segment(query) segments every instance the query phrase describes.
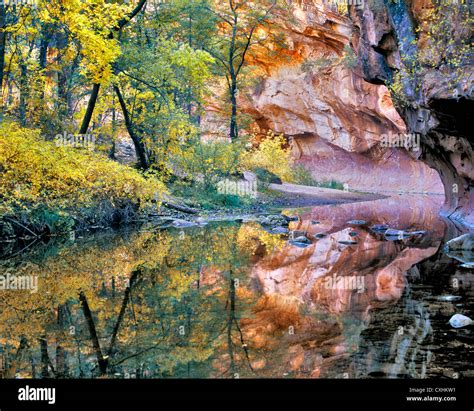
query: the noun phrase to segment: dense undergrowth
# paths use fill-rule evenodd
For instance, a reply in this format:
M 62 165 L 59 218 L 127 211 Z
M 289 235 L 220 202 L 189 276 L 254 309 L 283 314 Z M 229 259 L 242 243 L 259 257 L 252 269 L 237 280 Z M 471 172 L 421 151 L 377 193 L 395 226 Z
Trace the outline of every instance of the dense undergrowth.
M 149 207 L 159 207 L 159 201 L 166 189 L 163 183 L 151 174 L 145 175 L 130 167 L 122 165 L 103 156 L 83 149 L 56 146 L 53 142 L 43 141 L 38 130 L 22 128 L 13 123 L 5 123 L 0 126 L 0 211 L 2 226 L 0 235 L 9 236 L 17 234 L 28 235 L 36 235 L 44 233 L 66 232 L 74 228 L 96 225 L 100 226 L 129 221 L 141 211 Z

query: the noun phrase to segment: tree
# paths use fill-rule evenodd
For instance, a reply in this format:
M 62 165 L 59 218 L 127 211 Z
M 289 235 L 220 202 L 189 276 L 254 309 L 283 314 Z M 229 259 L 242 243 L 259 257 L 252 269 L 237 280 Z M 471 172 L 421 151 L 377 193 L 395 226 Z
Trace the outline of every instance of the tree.
M 196 135 L 200 108 L 206 91 L 206 83 L 211 75 L 210 68 L 214 61 L 212 57 L 198 46 L 204 37 L 198 29 L 190 29 L 185 25 L 181 31 L 183 16 L 190 14 L 191 6 L 201 10 L 200 2 L 185 2 L 178 0 L 171 2 L 152 4 L 145 14 L 140 16 L 138 23 L 122 34 L 121 41 L 122 55 L 114 66 L 116 75 L 114 85 L 115 92 L 120 91 L 119 99 L 124 115 L 125 124 L 132 139 L 141 141 L 150 166 L 158 170 L 162 174 L 168 174 L 170 155 L 176 153 L 181 143 Z M 193 15 L 191 26 L 200 27 L 200 21 Z M 199 19 L 205 18 L 203 13 Z M 203 30 L 209 28 L 205 24 Z
M 91 92 L 91 96 L 82 123 L 79 133 L 82 134 L 86 134 L 88 129 L 97 100 L 100 88 L 101 82 L 99 81 L 95 81 Z M 116 24 L 117 25 L 112 26 L 107 37 L 109 40 L 113 40 L 116 32 L 118 32 L 124 28 L 143 8 L 147 0 L 140 0 L 134 9 L 126 16 L 120 19 Z M 95 80 L 102 80 L 103 74 L 104 73 L 100 73 L 100 77 Z M 141 165 L 146 168 L 146 163 Z
M 2 1 L 0 5 L 0 119 L 2 119 L 3 113 L 3 87 L 4 67 L 6 47 L 6 34 L 7 34 L 5 30 L 6 26 L 6 8 Z
M 215 40 L 206 50 L 213 56 L 224 71 L 228 90 L 228 96 L 231 107 L 229 134 L 231 141 L 235 141 L 239 135 L 237 115 L 238 111 L 237 95 L 240 77 L 248 55 L 256 46 L 262 46 L 265 41 L 269 40 L 272 36 L 270 28 L 270 20 L 281 8 L 277 0 L 262 0 L 258 1 L 236 0 L 221 1 L 217 0 L 209 10 L 214 17 L 214 21 L 218 28 L 218 35 Z

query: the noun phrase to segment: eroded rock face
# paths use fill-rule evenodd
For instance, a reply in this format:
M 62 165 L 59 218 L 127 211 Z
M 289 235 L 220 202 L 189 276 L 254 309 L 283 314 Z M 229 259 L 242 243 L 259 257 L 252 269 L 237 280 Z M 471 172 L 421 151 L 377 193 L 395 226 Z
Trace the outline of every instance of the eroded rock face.
M 474 72 L 468 60 L 448 66 L 434 53 L 430 52 L 430 38 L 428 34 L 427 17 L 434 6 L 430 0 L 414 0 L 408 5 L 403 2 L 389 3 L 387 7 L 383 2 L 372 8 L 365 2 L 363 9 L 351 9 L 351 17 L 357 29 L 354 42 L 364 77 L 367 81 L 377 83 L 390 79 L 394 72 L 403 68 L 403 58 L 428 53 L 435 60 L 430 68 L 425 67 L 417 72 L 416 81 L 411 78 L 403 78 L 406 103 L 399 111 L 409 131 L 420 134 L 422 139 L 422 149 L 419 158 L 438 171 L 444 186 L 446 201 L 442 214 L 474 228 L 474 199 L 473 188 L 474 170 L 472 134 L 466 119 L 472 114 L 474 107 L 472 96 Z M 469 36 L 461 23 L 459 14 L 453 13 L 442 17 L 449 20 L 450 30 L 449 36 L 455 39 Z M 414 26 L 419 26 L 422 30 L 416 35 Z M 459 6 L 454 4 L 452 9 Z M 455 43 L 452 47 L 458 47 Z
M 316 180 L 321 181 L 334 179 L 348 184 L 350 188 L 371 191 L 431 192 L 439 193 L 443 191 L 437 173 L 414 159 L 418 156 L 403 149 L 381 147 L 384 135 L 404 135 L 407 130 L 404 122 L 394 107 L 388 89 L 381 83 L 390 75 L 389 71 L 378 78 L 381 68 L 387 69 L 384 58 L 371 49 L 370 45 L 361 41 L 360 45 L 367 48 L 368 56 L 362 69 L 351 54 L 349 45 L 353 37 L 354 26 L 350 19 L 342 16 L 329 6 L 319 1 L 308 0 L 293 3 L 293 20 L 287 19 L 277 23 L 283 27 L 288 48 L 282 51 L 280 59 L 270 58 L 263 53 L 258 55 L 254 61 L 266 70 L 267 76 L 257 88 L 240 99 L 241 107 L 254 118 L 260 131 L 272 130 L 277 133 L 282 133 L 292 141 L 296 159 L 308 169 Z M 373 42 L 379 42 L 378 32 L 362 33 Z M 390 27 L 386 18 L 384 31 L 389 31 Z M 368 77 L 378 80 L 369 82 Z
M 322 0 L 300 0 L 292 2 L 293 18 L 277 20 L 274 24 L 283 30 L 288 48 L 276 54 L 261 53 L 253 58 L 266 72 L 265 78 L 256 88 L 240 93 L 240 107 L 254 118 L 258 131 L 264 132 L 269 129 L 284 134 L 292 141 L 296 160 L 306 166 L 316 180 L 336 179 L 354 189 L 379 191 L 426 192 L 444 193 L 446 198 L 442 214 L 469 227 L 474 227 L 474 204 L 473 183 L 474 173 L 473 144 L 468 119 L 473 111 L 472 93 L 474 76 L 472 66 L 464 65 L 451 68 L 443 64 L 424 70 L 416 86 L 407 78 L 403 79 L 408 105 L 395 108 L 386 85 L 403 66 L 404 60 L 429 46 L 426 23 L 432 4 L 430 0 L 414 0 L 409 3 L 368 0 L 356 7 L 350 7 L 348 16 L 343 16 Z M 389 134 L 417 133 L 421 139 L 421 151 L 382 147 L 382 136 Z M 452 37 L 470 36 L 460 28 L 459 21 L 452 19 Z M 212 110 L 212 121 L 215 129 L 216 110 Z M 355 59 L 348 50 L 348 45 L 355 53 Z M 414 29 L 418 24 L 422 28 L 419 33 Z

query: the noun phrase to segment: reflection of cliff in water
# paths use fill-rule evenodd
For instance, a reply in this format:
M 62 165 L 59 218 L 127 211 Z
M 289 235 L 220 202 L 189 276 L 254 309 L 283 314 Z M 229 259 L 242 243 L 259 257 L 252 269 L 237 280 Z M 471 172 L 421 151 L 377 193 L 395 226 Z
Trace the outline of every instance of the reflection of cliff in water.
M 285 349 L 277 348 L 279 366 L 285 368 L 288 375 L 304 377 L 351 378 L 383 377 L 404 378 L 422 378 L 442 375 L 452 379 L 469 373 L 463 364 L 458 338 L 466 339 L 470 332 L 465 330 L 453 330 L 447 323 L 449 316 L 473 303 L 463 293 L 469 289 L 462 286 L 454 290 L 451 286 L 453 273 L 469 287 L 469 272 L 462 268 L 456 269 L 456 263 L 440 251 L 440 245 L 458 233 L 455 227 L 447 226 L 436 217 L 437 207 L 421 203 L 427 199 L 411 198 L 380 200 L 377 209 L 368 203 L 346 205 L 336 208 L 318 207 L 307 213 L 295 228 L 312 236 L 324 231 L 327 235 L 305 249 L 287 248 L 276 254 L 265 258 L 255 265 L 252 272 L 262 290 L 272 296 L 270 304 L 279 306 L 280 314 L 278 322 L 282 322 L 288 312 L 293 313 L 294 318 L 286 322 L 285 327 L 296 327 L 300 331 L 283 337 Z M 398 241 L 390 241 L 366 227 L 374 224 L 386 224 L 408 231 L 425 230 L 426 234 Z M 363 276 L 366 290 L 327 288 L 333 284 L 329 279 L 334 276 L 349 278 L 356 276 Z M 264 331 L 272 326 L 262 321 L 262 315 L 259 322 L 249 321 L 251 329 L 256 328 L 272 342 L 271 334 Z M 356 217 L 367 221 L 365 225 L 351 225 L 346 222 Z M 446 351 L 441 348 L 453 335 Z M 260 343 L 263 348 L 272 344 L 265 340 Z M 450 355 L 457 356 L 458 362 L 453 364 Z M 279 331 L 288 334 L 283 326 Z M 356 244 L 346 243 L 355 240 Z
M 440 249 L 435 255 L 416 265 L 408 271 L 408 287 L 401 300 L 397 305 L 374 313 L 372 322 L 362 334 L 361 350 L 357 360 L 357 370 L 360 377 L 369 376 L 382 376 L 398 378 L 428 378 L 433 377 L 452 378 L 473 377 L 473 372 L 465 360 L 473 351 L 474 339 L 470 328 L 454 329 L 448 324 L 449 318 L 457 312 L 473 317 L 473 273 L 457 264 Z

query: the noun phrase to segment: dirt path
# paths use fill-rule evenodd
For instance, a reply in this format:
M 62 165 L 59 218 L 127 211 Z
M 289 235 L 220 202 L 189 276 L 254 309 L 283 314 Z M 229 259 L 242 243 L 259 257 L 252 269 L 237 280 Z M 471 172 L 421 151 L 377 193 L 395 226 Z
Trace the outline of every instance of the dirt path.
M 284 184 L 270 184 L 269 189 L 277 193 L 277 197 L 273 202 L 277 205 L 297 207 L 302 207 L 314 205 L 331 204 L 337 204 L 353 202 L 371 201 L 385 198 L 385 196 L 379 194 L 352 192 L 319 187 L 298 185 L 294 184 L 282 183 Z

